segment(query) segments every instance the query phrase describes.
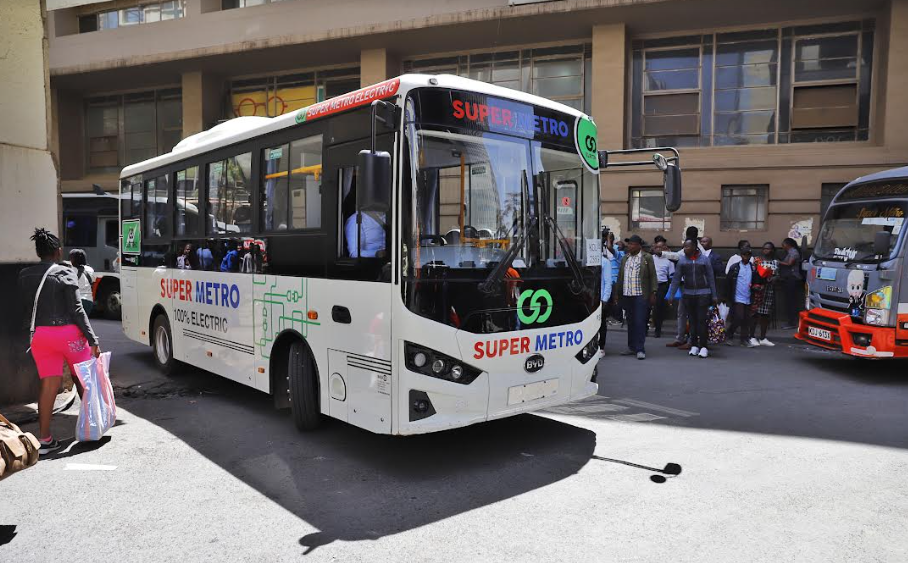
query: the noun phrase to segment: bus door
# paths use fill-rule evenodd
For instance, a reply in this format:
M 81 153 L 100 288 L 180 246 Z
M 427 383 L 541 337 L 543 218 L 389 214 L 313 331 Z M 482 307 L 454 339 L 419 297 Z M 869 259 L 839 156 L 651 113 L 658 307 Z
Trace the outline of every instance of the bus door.
M 369 138 L 358 141 L 332 146 L 326 150 L 324 193 L 333 200 L 325 209 L 334 209 L 329 225 L 333 224 L 336 242 L 328 261 L 328 279 L 324 285 L 322 301 L 326 310 L 324 334 L 330 338 L 325 346 L 329 349 L 328 411 L 330 415 L 374 432 L 390 432 L 392 407 L 391 348 L 391 323 L 390 212 L 359 211 L 356 204 L 358 184 L 357 158 L 359 151 L 371 148 Z M 379 140 L 378 150 L 393 151 L 393 135 L 383 135 Z

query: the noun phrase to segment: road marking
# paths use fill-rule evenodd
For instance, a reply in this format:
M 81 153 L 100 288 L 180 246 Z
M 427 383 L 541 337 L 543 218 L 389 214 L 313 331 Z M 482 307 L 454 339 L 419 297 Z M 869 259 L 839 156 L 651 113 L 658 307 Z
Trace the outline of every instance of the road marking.
M 614 400 L 615 403 L 638 407 L 683 417 L 699 416 L 699 413 L 681 410 L 645 402 L 627 398 Z
M 67 463 L 63 470 L 93 471 L 112 471 L 117 469 L 117 466 L 105 465 L 89 464 L 71 463 Z

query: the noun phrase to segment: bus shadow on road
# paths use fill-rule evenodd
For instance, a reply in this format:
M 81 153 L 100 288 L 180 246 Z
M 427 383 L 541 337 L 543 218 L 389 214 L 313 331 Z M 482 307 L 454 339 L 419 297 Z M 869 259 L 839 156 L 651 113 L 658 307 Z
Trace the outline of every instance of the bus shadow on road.
M 595 432 L 545 417 L 525 415 L 429 435 L 405 437 L 376 435 L 328 418 L 320 429 L 309 433 L 297 433 L 287 413 L 272 410 L 269 398 L 231 384 L 220 385 L 221 396 L 203 395 L 191 403 L 184 398 L 169 400 L 128 400 L 122 407 L 172 433 L 210 460 L 317 529 L 300 535 L 305 553 L 336 541 L 372 540 L 410 530 L 531 492 L 576 474 L 592 459 L 596 444 Z

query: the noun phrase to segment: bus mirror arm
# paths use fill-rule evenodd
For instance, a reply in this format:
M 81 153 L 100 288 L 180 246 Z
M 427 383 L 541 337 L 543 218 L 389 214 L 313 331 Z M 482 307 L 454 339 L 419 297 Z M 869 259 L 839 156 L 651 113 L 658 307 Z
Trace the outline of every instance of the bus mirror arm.
M 599 151 L 598 155 L 600 168 L 605 169 L 611 167 L 621 167 L 654 166 L 663 172 L 664 193 L 666 209 L 672 213 L 680 209 L 682 197 L 682 187 L 680 163 L 680 155 L 676 148 L 670 147 L 656 147 L 652 148 L 616 150 L 607 150 Z M 617 162 L 611 161 L 611 155 L 639 154 L 640 153 L 653 153 L 652 160 L 630 161 L 621 161 Z M 672 154 L 668 157 L 663 156 L 663 152 Z

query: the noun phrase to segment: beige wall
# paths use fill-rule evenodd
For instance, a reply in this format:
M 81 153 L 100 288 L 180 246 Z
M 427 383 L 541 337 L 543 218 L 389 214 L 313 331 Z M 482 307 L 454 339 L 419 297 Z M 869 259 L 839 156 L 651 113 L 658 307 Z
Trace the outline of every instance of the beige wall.
M 224 80 L 218 76 L 197 71 L 183 73 L 182 82 L 183 138 L 210 128 L 216 124 L 222 113 L 221 108 L 223 97 Z
M 625 139 L 625 85 L 627 50 L 626 26 L 622 24 L 594 26 L 592 32 L 592 56 L 593 62 L 592 85 L 593 97 L 591 107 L 591 113 L 597 125 L 599 145 L 600 149 L 624 149 Z
M 377 49 L 366 49 L 361 52 L 360 62 L 361 86 L 365 87 L 399 75 L 401 71 L 400 60 L 383 48 Z
M 5 242 L 0 249 L 0 263 L 34 261 L 34 247 L 28 239 L 34 226 L 45 226 L 57 230 L 57 201 L 58 185 L 56 169 L 49 150 L 49 93 L 46 73 L 42 3 L 37 0 L 4 0 L 0 5 L 0 53 L 5 54 L 0 59 L 0 178 L 0 196 L 3 202 L 0 213 L 0 231 Z

